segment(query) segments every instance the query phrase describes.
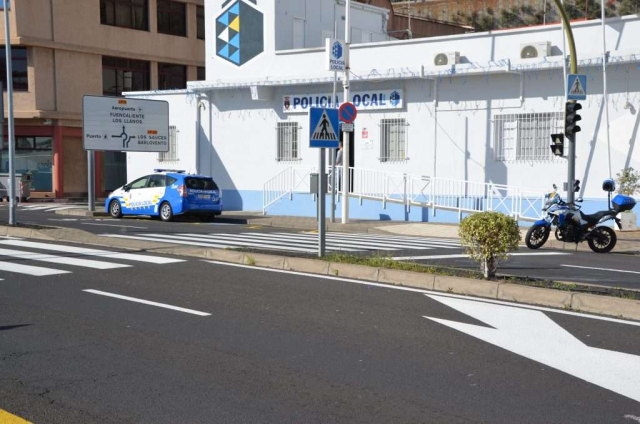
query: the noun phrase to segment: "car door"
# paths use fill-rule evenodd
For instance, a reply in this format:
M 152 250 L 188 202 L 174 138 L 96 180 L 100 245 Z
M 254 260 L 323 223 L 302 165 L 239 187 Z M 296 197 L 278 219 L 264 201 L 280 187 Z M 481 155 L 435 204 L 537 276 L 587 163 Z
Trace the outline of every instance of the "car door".
M 134 181 L 128 185 L 128 190 L 124 195 L 125 204 L 123 208 L 123 213 L 135 215 L 143 214 L 144 202 L 146 195 L 145 191 L 149 180 L 149 176 L 145 176 Z
M 162 174 L 158 174 L 150 176 L 148 184 L 145 190 L 145 200 L 149 200 L 150 204 L 147 210 L 148 214 L 157 215 L 159 212 L 159 206 L 165 196 L 166 187 L 167 183 L 167 176 Z

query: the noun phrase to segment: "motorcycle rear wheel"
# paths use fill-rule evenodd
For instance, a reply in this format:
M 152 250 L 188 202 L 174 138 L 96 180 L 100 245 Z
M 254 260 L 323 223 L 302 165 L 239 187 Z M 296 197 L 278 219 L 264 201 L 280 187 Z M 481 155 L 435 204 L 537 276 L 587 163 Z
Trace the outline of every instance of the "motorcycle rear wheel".
M 615 246 L 617 242 L 617 237 L 614 230 L 608 227 L 596 227 L 592 232 L 593 238 L 588 239 L 588 244 L 592 251 L 596 253 L 607 253 L 611 251 Z
M 533 225 L 528 231 L 525 237 L 525 243 L 529 249 L 536 250 L 542 247 L 546 242 L 549 237 L 550 233 L 550 228 L 545 226 L 537 225 Z

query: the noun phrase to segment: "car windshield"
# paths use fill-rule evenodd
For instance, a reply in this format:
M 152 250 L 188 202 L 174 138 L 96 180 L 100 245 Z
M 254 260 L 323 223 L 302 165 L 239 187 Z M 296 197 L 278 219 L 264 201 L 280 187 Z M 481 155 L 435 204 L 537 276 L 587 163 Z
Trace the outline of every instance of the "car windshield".
M 205 190 L 218 190 L 218 187 L 212 178 L 186 178 L 185 181 L 186 187 L 190 189 Z

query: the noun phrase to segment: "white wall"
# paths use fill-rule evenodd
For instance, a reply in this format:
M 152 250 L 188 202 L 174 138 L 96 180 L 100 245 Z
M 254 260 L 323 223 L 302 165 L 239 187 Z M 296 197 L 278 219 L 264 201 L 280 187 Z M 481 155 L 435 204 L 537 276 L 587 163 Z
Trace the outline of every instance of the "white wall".
M 324 47 L 326 38 L 333 38 L 334 30 L 334 23 L 338 21 L 338 38 L 345 39 L 345 9 L 344 2 L 337 2 L 333 0 L 277 0 L 276 5 L 276 50 L 284 50 L 298 48 L 305 48 Z M 388 12 L 383 9 L 358 3 L 352 2 L 351 26 L 352 30 L 352 43 L 365 43 L 366 35 L 370 34 L 373 42 L 389 40 L 386 34 L 386 24 L 388 17 Z M 302 47 L 294 45 L 294 29 L 297 24 L 303 27 Z

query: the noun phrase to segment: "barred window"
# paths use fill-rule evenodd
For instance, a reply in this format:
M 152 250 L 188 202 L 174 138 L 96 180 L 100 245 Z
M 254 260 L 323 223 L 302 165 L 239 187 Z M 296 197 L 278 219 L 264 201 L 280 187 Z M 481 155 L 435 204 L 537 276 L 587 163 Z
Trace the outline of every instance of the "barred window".
M 176 126 L 169 126 L 169 152 L 162 152 L 158 153 L 158 162 L 175 162 L 179 160 L 178 155 L 178 136 L 179 132 Z
M 407 159 L 408 137 L 407 138 L 408 130 L 408 124 L 406 119 L 383 119 L 380 123 L 380 162 L 384 162 L 403 161 Z
M 529 161 L 533 160 L 544 161 L 554 160 L 550 147 L 550 134 L 563 133 L 563 122 L 564 118 L 562 112 L 547 112 L 545 113 L 508 114 L 494 116 L 494 155 L 496 161 Z
M 299 143 L 299 126 L 297 122 L 278 122 L 277 127 L 277 154 L 276 161 L 295 161 L 300 160 Z

